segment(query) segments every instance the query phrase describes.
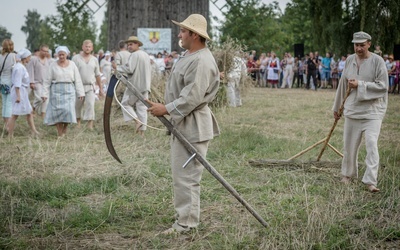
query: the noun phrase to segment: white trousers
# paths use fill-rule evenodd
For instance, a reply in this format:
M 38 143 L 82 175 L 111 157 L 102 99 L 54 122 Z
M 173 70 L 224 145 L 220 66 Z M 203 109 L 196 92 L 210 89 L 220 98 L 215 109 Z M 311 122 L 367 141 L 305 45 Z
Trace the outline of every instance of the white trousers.
M 83 101 L 79 100 L 79 98 L 76 98 L 76 103 L 75 107 L 76 113 L 76 118 L 81 118 L 86 121 L 95 120 L 95 97 L 94 86 L 92 85 L 84 85 L 85 95 L 85 97 Z M 83 110 L 83 115 L 82 113 Z
M 124 109 L 123 112 L 124 120 L 126 121 L 130 121 L 134 119 L 139 119 L 139 120 L 142 124 L 147 125 L 148 114 L 147 113 L 147 107 L 130 91 L 127 87 L 122 98 L 121 105 L 130 113 L 128 114 Z M 147 91 L 141 93 L 144 98 L 147 99 L 149 94 Z M 146 130 L 146 126 L 141 126 L 139 130 Z M 133 107 L 135 104 L 135 106 L 136 112 Z
M 198 226 L 200 222 L 200 183 L 204 166 L 194 158 L 184 169 L 183 167 L 184 163 L 192 156 L 190 154 L 179 141 L 178 139 L 171 135 L 171 165 L 173 181 L 174 201 L 174 206 L 178 216 L 178 224 L 185 227 L 193 228 Z M 201 156 L 205 157 L 207 153 L 209 140 L 204 142 L 192 143 L 192 144 L 198 151 Z
M 240 91 L 239 84 L 240 78 L 232 78 L 234 79 L 230 79 L 226 86 L 226 90 L 228 102 L 228 105 L 232 107 L 238 107 L 242 105 L 242 102 L 240 96 Z
M 290 88 L 292 87 L 293 77 L 294 74 L 293 69 L 292 67 L 288 67 L 284 70 L 283 74 L 283 78 L 281 88 L 285 88 L 287 85 L 289 89 Z
M 378 140 L 381 128 L 382 120 L 368 120 L 362 119 L 362 120 L 347 118 L 345 118 L 343 139 L 344 139 L 344 155 L 342 163 L 342 176 L 358 178 L 358 154 L 363 132 L 364 134 L 366 149 L 366 159 L 365 157 L 366 169 L 362 181 L 363 183 L 368 184 L 377 185 L 377 180 L 379 163 Z
M 33 92 L 34 96 L 33 104 L 32 106 L 34 107 L 35 111 L 38 115 L 41 115 L 42 112 L 46 112 L 49 100 L 47 98 L 46 101 L 44 101 L 42 99 L 43 88 L 43 84 L 41 83 L 35 83 L 35 88 Z

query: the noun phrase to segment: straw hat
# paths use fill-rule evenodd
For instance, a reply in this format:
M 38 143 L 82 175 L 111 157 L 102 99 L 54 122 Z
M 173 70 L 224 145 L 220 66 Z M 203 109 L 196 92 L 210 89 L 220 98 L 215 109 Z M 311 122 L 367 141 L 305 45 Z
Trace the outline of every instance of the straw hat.
M 132 42 L 138 42 L 139 44 L 139 46 L 141 46 L 144 44 L 135 36 L 130 36 L 125 42 L 125 43 Z
M 189 30 L 198 34 L 208 40 L 211 40 L 208 34 L 207 33 L 207 22 L 203 15 L 197 14 L 193 14 L 188 17 L 182 22 L 179 22 L 172 20 L 173 23 L 181 27 Z

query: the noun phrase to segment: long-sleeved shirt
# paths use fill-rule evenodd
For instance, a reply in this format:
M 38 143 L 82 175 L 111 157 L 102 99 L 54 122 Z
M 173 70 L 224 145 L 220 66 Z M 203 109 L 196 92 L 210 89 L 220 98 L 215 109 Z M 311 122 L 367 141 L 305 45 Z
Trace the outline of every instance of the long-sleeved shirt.
M 358 79 L 358 87 L 351 90 L 350 94 L 345 102 L 343 114 L 346 117 L 354 119 L 383 119 L 387 108 L 388 96 L 388 75 L 385 63 L 381 57 L 371 52 L 370 56 L 358 67 L 355 53 L 347 58 L 341 79 L 340 79 L 333 107 L 333 111 L 337 112 L 339 110 L 345 96 L 349 79 Z
M 101 73 L 100 72 L 100 67 L 97 58 L 93 56 L 90 56 L 90 59 L 86 62 L 82 55 L 78 54 L 72 58 L 73 63 L 74 62 L 78 69 L 80 73 L 81 78 L 84 85 L 94 85 L 96 82 L 96 77 L 99 77 Z
M 171 117 L 172 123 L 191 143 L 207 141 L 220 133 L 218 125 L 215 118 L 208 105 L 214 98 L 219 88 L 219 71 L 214 58 L 207 47 L 191 54 L 182 56 L 174 65 L 169 79 L 166 86 L 165 98 L 166 108 Z
M 40 58 L 36 56 L 32 56 L 31 60 L 30 61 L 27 65 L 27 70 L 29 74 L 31 84 L 32 83 L 43 83 L 43 82 L 46 77 L 47 72 L 50 65 L 50 61 L 46 57 L 42 62 Z
M 85 92 L 79 71 L 77 67 L 73 61 L 69 61 L 69 65 L 64 68 L 61 67 L 55 62 L 51 64 L 47 75 L 45 80 L 43 84 L 44 87 L 43 96 L 47 98 L 49 97 L 50 88 L 52 83 L 67 82 L 74 83 L 75 87 L 76 95 L 78 97 L 85 96 Z
M 130 54 L 130 56 L 127 64 L 117 66 L 117 70 L 123 74 L 128 76 L 128 81 L 129 81 L 128 85 L 128 89 L 133 88 L 129 86 L 130 85 L 134 86 L 141 93 L 146 91 L 151 92 L 151 68 L 150 59 L 149 55 L 145 52 L 141 50 L 138 50 Z

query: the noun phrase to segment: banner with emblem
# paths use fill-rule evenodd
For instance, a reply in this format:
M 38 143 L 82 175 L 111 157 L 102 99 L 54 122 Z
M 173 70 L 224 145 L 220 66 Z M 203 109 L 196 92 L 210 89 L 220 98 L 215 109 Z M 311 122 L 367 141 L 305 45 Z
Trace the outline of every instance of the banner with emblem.
M 169 28 L 138 28 L 137 31 L 138 35 L 138 39 L 144 44 L 141 48 L 149 54 L 153 54 L 155 55 L 159 52 L 164 53 L 164 51 L 171 52 L 171 29 Z

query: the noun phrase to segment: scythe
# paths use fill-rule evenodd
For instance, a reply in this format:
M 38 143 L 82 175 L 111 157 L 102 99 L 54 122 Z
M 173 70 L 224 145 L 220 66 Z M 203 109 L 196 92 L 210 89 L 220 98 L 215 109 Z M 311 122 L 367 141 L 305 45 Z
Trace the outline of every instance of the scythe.
M 188 151 L 192 155 L 185 164 L 183 168 L 193 159 L 197 159 L 210 173 L 214 177 L 248 210 L 264 227 L 267 227 L 267 222 L 252 208 L 248 202 L 243 199 L 240 195 L 212 166 L 202 155 L 198 153 L 196 148 L 172 125 L 170 121 L 163 116 L 158 117 L 158 119 L 167 127 L 168 131 L 176 137 Z M 112 143 L 111 137 L 110 124 L 110 115 L 112 98 L 114 94 L 114 88 L 118 81 L 120 81 L 127 85 L 131 87 L 130 89 L 137 98 L 147 107 L 151 107 L 151 105 L 145 100 L 141 94 L 132 84 L 128 85 L 128 80 L 121 74 L 117 72 L 111 77 L 107 93 L 106 98 L 104 109 L 104 130 L 105 138 L 108 150 L 115 159 L 121 163 L 120 159 L 116 153 Z

